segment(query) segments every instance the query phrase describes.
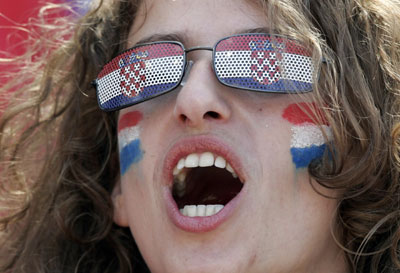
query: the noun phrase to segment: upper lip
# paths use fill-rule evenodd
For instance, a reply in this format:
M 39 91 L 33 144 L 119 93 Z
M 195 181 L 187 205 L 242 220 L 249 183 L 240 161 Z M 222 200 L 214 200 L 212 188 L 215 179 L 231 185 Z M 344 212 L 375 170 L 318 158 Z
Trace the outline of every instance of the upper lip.
M 173 169 L 177 164 L 180 159 L 192 153 L 212 152 L 213 154 L 221 156 L 225 158 L 230 164 L 241 181 L 244 182 L 246 181 L 246 176 L 240 158 L 232 148 L 226 143 L 217 137 L 204 135 L 197 136 L 193 136 L 184 138 L 179 140 L 174 143 L 168 151 L 165 158 L 163 168 L 164 182 L 167 187 L 172 187 L 173 181 Z

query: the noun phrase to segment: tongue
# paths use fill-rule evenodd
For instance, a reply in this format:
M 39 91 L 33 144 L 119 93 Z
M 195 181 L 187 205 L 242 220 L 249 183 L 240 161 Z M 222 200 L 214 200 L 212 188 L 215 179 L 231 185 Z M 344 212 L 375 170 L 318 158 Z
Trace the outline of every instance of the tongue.
M 224 169 L 213 167 L 209 167 L 205 168 L 195 168 L 190 170 L 186 177 L 186 194 L 182 197 L 174 196 L 176 202 L 179 208 L 182 208 L 186 205 L 197 205 L 201 204 L 205 205 L 210 204 L 220 204 L 225 205 L 239 193 L 243 185 L 238 179 L 233 178 L 232 174 Z

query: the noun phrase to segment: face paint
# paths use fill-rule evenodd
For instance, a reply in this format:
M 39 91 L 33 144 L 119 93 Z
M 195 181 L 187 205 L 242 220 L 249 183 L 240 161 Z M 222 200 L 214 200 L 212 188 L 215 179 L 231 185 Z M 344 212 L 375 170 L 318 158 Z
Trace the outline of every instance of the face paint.
M 121 175 L 124 175 L 131 165 L 137 163 L 141 160 L 143 156 L 143 151 L 141 150 L 140 137 L 139 139 L 140 131 L 140 127 L 138 124 L 142 118 L 142 114 L 138 111 L 134 111 L 123 115 L 119 121 L 118 128 L 119 153 L 120 157 L 120 167 Z
M 320 127 L 316 122 L 318 121 L 317 117 L 321 120 L 322 124 L 321 126 L 327 136 L 328 140 L 332 140 L 332 133 L 328 124 L 324 118 L 322 112 L 318 110 L 317 106 L 313 103 L 302 103 L 298 104 L 291 104 L 285 109 L 282 116 L 293 125 L 291 129 L 292 131 L 291 146 L 290 150 L 293 162 L 297 169 L 307 167 L 313 159 L 319 158 L 323 156 L 326 146 L 324 135 Z

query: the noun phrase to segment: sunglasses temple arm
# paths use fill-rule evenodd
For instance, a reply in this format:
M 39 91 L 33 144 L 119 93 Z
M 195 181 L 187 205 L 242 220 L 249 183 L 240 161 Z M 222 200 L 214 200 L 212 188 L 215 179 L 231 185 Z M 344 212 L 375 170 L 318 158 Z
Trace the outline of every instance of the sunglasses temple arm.
M 185 69 L 183 78 L 180 85 L 183 86 L 184 86 L 187 80 L 189 74 L 194 62 L 191 60 L 189 60 L 187 64 Z

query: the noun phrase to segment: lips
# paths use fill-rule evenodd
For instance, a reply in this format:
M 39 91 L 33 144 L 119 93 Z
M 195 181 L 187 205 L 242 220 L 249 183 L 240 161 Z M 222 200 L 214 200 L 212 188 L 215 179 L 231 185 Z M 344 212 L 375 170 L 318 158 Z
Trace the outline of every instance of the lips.
M 191 232 L 204 232 L 212 230 L 216 228 L 230 217 L 234 212 L 242 196 L 245 192 L 245 186 L 246 176 L 243 170 L 241 161 L 232 149 L 222 141 L 213 137 L 203 136 L 198 136 L 182 140 L 173 145 L 169 151 L 164 161 L 163 173 L 164 175 L 164 195 L 167 206 L 168 215 L 172 221 L 178 228 Z

